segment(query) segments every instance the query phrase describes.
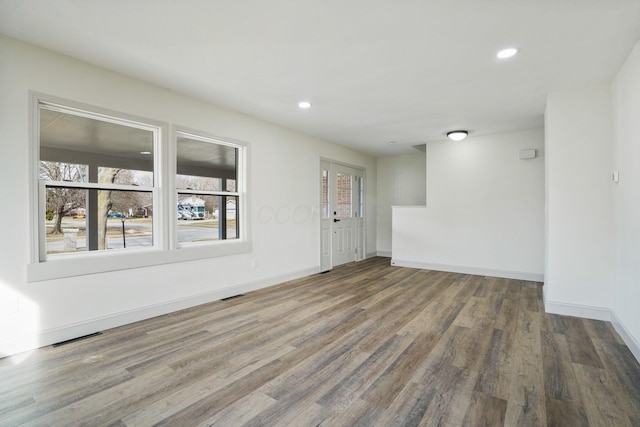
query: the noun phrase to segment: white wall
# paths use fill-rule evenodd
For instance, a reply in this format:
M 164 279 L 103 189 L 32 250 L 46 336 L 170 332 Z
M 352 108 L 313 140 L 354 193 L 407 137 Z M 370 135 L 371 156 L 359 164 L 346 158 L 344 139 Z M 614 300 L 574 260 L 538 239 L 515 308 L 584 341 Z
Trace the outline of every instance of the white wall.
M 3 227 L 0 251 L 0 356 L 92 332 L 135 320 L 315 272 L 319 270 L 319 166 L 321 156 L 365 168 L 367 173 L 367 254 L 376 252 L 376 170 L 375 159 L 351 150 L 233 112 L 30 45 L 0 36 L 0 191 L 0 223 Z M 28 283 L 26 279 L 26 267 L 29 261 L 29 145 L 28 94 L 30 90 L 135 115 L 159 120 L 250 143 L 249 199 L 253 241 L 253 253 L 61 279 Z M 258 266 L 252 268 L 254 258 Z
M 549 94 L 545 113 L 546 131 L 546 207 L 547 211 L 546 228 L 545 301 L 547 311 L 596 318 L 608 319 L 609 311 L 613 308 L 614 270 L 615 256 L 612 200 L 613 185 L 611 177 L 612 167 L 612 134 L 610 84 L 602 85 Z
M 544 157 L 542 128 L 480 137 L 470 137 L 460 142 L 444 141 L 427 143 L 427 207 L 398 207 L 393 209 L 393 263 L 401 265 L 537 280 L 542 280 L 543 267 L 544 193 Z M 536 148 L 538 156 L 530 160 L 519 160 L 519 149 Z
M 613 321 L 621 326 L 618 330 L 628 335 L 626 342 L 640 361 L 640 43 L 638 43 L 612 84 L 613 99 L 612 97 L 614 137 L 613 170 L 619 171 L 620 183 L 613 186 L 615 211 L 617 262 L 617 280 L 614 305 Z
M 409 155 L 382 157 L 377 159 L 377 196 L 378 200 L 377 215 L 377 250 L 379 256 L 391 256 L 392 244 L 391 217 L 392 205 L 426 205 L 426 152 L 417 151 L 413 154 Z

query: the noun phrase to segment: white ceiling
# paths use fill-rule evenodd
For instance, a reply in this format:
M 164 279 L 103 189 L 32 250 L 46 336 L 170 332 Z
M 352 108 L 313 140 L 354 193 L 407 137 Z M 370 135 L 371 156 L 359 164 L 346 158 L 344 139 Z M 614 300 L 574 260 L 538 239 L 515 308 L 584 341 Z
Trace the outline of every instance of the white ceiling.
M 0 32 L 107 68 L 377 156 L 415 152 L 412 146 L 443 139 L 446 131 L 461 128 L 480 135 L 542 126 L 547 92 L 610 81 L 640 36 L 640 0 L 181 0 L 0 0 Z M 521 49 L 512 60 L 496 60 L 495 53 L 507 45 Z M 300 110 L 296 104 L 303 99 L 314 103 L 310 110 Z

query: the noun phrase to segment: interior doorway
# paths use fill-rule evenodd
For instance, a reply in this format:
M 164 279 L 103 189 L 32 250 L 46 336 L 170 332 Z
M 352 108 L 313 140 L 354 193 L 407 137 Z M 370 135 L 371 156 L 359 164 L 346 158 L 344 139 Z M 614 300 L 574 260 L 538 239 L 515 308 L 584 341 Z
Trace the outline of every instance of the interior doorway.
M 322 160 L 321 166 L 321 271 L 327 271 L 337 266 L 354 261 L 365 259 L 364 246 L 364 223 L 365 201 L 364 195 L 365 177 L 365 171 L 359 168 L 329 161 Z

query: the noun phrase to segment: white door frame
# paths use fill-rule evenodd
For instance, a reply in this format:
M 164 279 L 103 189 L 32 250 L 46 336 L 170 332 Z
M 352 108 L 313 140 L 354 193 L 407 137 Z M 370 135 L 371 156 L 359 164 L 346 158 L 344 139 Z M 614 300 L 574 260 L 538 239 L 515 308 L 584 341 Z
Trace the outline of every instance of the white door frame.
M 352 217 L 347 219 L 351 222 L 353 237 L 353 247 L 348 249 L 353 252 L 347 262 L 352 260 L 357 261 L 365 259 L 366 221 L 365 214 L 366 198 L 364 194 L 366 183 L 366 169 L 361 167 L 327 159 L 321 158 L 320 165 L 320 181 L 319 185 L 320 193 L 320 271 L 322 272 L 330 270 L 340 263 L 335 260 L 335 252 L 338 246 L 336 240 L 339 229 L 338 219 L 334 217 L 336 210 L 336 195 L 335 178 L 339 169 L 352 171 Z M 324 191 L 325 179 L 327 179 L 327 192 Z M 362 184 L 362 189 L 357 188 L 357 182 Z M 359 181 L 355 177 L 361 177 Z

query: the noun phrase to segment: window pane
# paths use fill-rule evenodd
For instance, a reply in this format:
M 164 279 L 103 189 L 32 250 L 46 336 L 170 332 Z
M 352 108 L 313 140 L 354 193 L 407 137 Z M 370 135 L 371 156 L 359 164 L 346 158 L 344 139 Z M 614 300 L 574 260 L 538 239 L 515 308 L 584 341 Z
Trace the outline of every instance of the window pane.
M 114 184 L 142 186 L 153 187 L 153 173 L 148 171 L 143 171 L 127 169 L 116 169 L 116 173 L 113 182 Z M 103 176 L 106 171 L 113 168 L 98 167 L 98 177 Z
M 337 197 L 336 216 L 340 218 L 348 218 L 352 217 L 352 176 L 348 174 L 337 173 Z
M 52 162 L 71 165 L 87 165 L 82 173 L 84 182 L 99 182 L 99 174 L 98 167 L 105 168 L 112 168 L 117 170 L 144 171 L 153 178 L 153 165 L 154 135 L 153 131 L 69 113 L 50 109 L 46 106 L 40 106 L 40 157 L 41 163 Z
M 204 177 L 196 176 L 180 175 L 180 174 L 176 176 L 176 187 L 179 189 L 195 190 L 212 191 L 223 191 L 222 184 L 222 180 L 219 178 Z
M 237 170 L 238 148 L 209 141 L 198 140 L 178 135 L 177 146 L 177 173 L 179 177 L 177 181 L 177 189 L 193 189 L 211 191 L 232 191 L 227 189 L 229 185 L 228 180 L 237 180 Z
M 329 191 L 329 170 L 322 170 L 322 219 L 329 219 L 330 217 Z
M 94 251 L 153 246 L 153 225 L 152 192 L 89 190 L 47 187 L 45 224 L 46 228 L 46 253 L 51 254 L 84 251 Z
M 364 195 L 363 183 L 364 181 L 363 177 L 357 176 L 355 177 L 356 183 L 356 188 L 357 194 L 356 207 L 357 211 L 355 216 L 361 218 L 363 217 Z
M 68 163 L 45 161 L 40 161 L 39 166 L 39 179 L 49 181 L 83 182 L 88 182 L 87 172 L 88 170 L 87 165 L 74 164 Z
M 234 196 L 196 195 L 191 195 L 184 193 L 179 193 L 177 210 L 178 230 L 178 243 L 184 243 L 234 239 L 238 238 L 238 209 L 238 198 Z

